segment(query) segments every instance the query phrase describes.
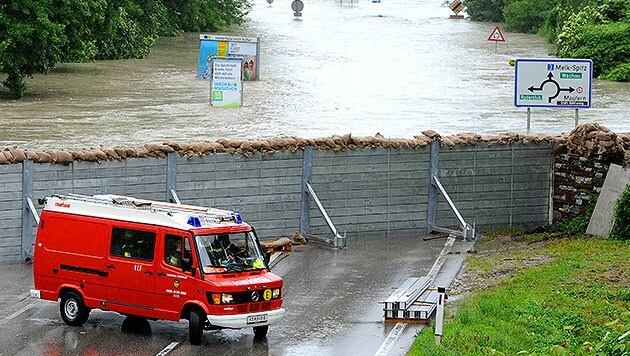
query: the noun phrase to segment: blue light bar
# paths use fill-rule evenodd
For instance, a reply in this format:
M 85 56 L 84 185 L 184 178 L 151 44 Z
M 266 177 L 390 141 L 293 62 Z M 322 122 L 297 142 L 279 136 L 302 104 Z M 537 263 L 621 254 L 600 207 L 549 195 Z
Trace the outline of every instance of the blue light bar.
M 195 227 L 201 227 L 201 223 L 199 217 L 195 216 L 189 216 L 187 223 L 192 226 Z
M 232 213 L 233 217 L 235 218 L 236 224 L 240 224 L 242 223 L 242 219 L 240 214 L 238 213 Z

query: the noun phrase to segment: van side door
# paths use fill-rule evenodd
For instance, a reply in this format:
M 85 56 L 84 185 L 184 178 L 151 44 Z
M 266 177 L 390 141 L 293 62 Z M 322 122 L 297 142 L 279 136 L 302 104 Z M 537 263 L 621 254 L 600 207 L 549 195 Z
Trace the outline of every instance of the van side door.
M 155 297 L 154 293 L 155 283 L 155 266 L 156 232 L 148 229 L 147 227 L 121 223 L 120 225 L 112 228 L 107 268 L 109 272 L 107 298 L 104 308 L 126 314 L 148 317 L 155 317 Z
M 181 309 L 186 301 L 193 298 L 204 298 L 206 294 L 200 294 L 196 292 L 196 279 L 193 275 L 193 270 L 195 270 L 195 276 L 199 276 L 196 259 L 192 250 L 192 237 L 190 233 L 176 230 L 166 229 L 161 229 L 159 241 L 163 243 L 158 248 L 156 259 L 156 268 L 158 271 L 156 275 L 156 299 L 157 317 L 161 319 L 174 320 L 179 320 L 179 314 Z

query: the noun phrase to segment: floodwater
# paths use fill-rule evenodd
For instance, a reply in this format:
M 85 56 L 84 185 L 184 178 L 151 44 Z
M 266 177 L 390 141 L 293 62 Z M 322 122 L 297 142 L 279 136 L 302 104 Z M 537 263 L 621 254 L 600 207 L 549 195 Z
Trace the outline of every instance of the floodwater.
M 364 0 L 352 5 L 331 0 L 305 0 L 302 18 L 294 18 L 290 0 L 276 0 L 270 5 L 264 0 L 256 0 L 247 24 L 224 34 L 261 37 L 260 81 L 244 83 L 243 108 L 218 108 L 209 106 L 209 82 L 195 77 L 199 48 L 198 33 L 189 33 L 177 38 L 160 38 L 146 59 L 59 65 L 53 73 L 28 79 L 29 91 L 22 101 L 11 100 L 0 89 L 0 148 L 16 145 L 26 149 L 75 148 L 122 145 L 135 147 L 150 142 L 215 140 L 221 137 L 241 139 L 266 138 L 282 135 L 312 138 L 338 134 L 373 135 L 379 132 L 387 137 L 408 138 L 430 128 L 444 135 L 465 132 L 491 133 L 526 132 L 526 109 L 513 107 L 514 69 L 508 65 L 510 59 L 548 57 L 553 48 L 538 36 L 503 32 L 508 42 L 496 44 L 486 41 L 496 24 L 449 19 L 450 10 L 438 1 L 382 0 L 381 4 Z M 617 132 L 630 131 L 630 84 L 593 80 L 592 108 L 579 110 L 580 122 L 597 122 Z M 574 109 L 532 109 L 531 133 L 558 134 L 574 128 Z

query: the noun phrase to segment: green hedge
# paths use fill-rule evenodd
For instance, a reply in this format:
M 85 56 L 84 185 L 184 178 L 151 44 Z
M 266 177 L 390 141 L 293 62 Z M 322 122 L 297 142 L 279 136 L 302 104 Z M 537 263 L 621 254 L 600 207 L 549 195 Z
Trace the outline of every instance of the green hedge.
M 506 0 L 462 0 L 467 9 L 466 11 L 472 20 L 476 21 L 499 22 L 504 22 L 503 13 L 503 9 L 506 4 Z
M 581 45 L 571 50 L 568 57 L 577 58 L 588 58 L 593 60 L 593 72 L 594 76 L 605 75 L 616 68 L 621 65 L 630 63 L 630 23 L 615 22 L 598 25 L 583 26 L 583 32 L 580 36 L 581 40 Z
M 609 237 L 616 240 L 623 240 L 627 241 L 630 240 L 630 184 L 628 184 L 616 202 L 613 217 L 613 227 Z

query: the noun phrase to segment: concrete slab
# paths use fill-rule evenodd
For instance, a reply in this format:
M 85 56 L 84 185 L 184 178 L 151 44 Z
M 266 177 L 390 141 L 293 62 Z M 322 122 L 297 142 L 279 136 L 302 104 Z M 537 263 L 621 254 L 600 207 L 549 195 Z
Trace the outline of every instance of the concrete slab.
M 612 228 L 612 218 L 616 202 L 620 195 L 628 184 L 630 184 L 630 170 L 614 164 L 611 164 L 591 218 L 586 232 L 588 234 L 606 238 L 609 234 Z

